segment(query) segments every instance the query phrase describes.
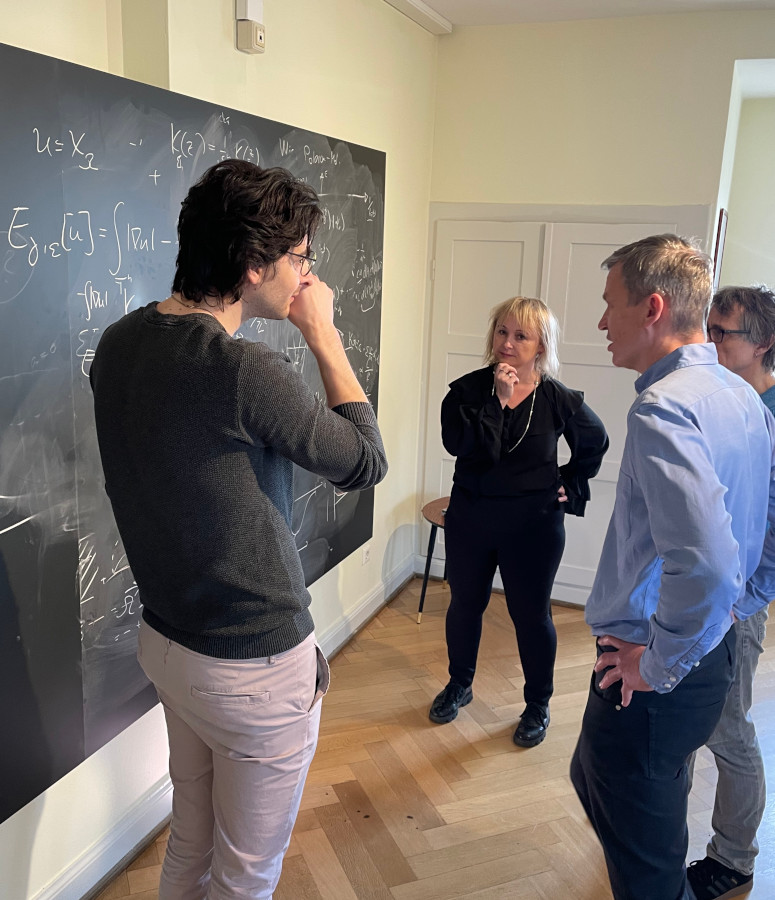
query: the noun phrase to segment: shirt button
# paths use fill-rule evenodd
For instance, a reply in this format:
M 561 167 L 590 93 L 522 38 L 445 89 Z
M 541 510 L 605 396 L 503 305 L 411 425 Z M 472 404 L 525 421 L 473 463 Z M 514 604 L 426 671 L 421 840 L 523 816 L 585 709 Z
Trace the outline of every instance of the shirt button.
M 616 710 L 619 711 L 622 709 L 621 705 L 617 704 L 615 707 Z
M 664 687 L 669 689 L 670 688 L 672 687 L 671 683 L 669 682 L 665 683 L 664 682 Z
M 670 676 L 670 682 L 676 682 L 678 678 Z
M 699 667 L 700 663 L 701 662 L 697 661 L 693 664 L 694 666 L 695 667 Z

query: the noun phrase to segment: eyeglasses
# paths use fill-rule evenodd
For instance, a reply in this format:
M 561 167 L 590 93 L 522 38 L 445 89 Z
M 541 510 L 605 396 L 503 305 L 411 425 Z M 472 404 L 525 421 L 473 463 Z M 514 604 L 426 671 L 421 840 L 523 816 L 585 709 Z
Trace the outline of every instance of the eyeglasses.
M 287 255 L 294 258 L 290 261 L 301 277 L 306 276 L 312 269 L 317 260 L 317 255 L 313 252 L 306 255 L 299 254 L 291 251 L 287 251 Z
M 736 334 L 746 335 L 750 334 L 750 330 L 736 330 L 724 329 L 718 326 L 710 326 L 708 329 L 708 336 L 710 341 L 716 344 L 720 344 L 723 342 L 725 335 Z

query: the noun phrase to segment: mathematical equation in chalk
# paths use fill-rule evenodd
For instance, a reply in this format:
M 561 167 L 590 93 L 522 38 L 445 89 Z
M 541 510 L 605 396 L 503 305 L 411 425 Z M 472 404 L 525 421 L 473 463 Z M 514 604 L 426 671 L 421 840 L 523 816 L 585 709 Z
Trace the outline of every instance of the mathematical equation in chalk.
M 382 259 L 380 231 L 371 232 L 373 224 L 381 215 L 384 201 L 370 179 L 353 181 L 351 153 L 343 143 L 332 149 L 327 139 L 295 131 L 274 141 L 274 151 L 263 156 L 257 139 L 242 136 L 247 130 L 227 112 L 217 110 L 201 119 L 198 127 L 174 116 L 155 123 L 151 131 L 131 108 L 120 128 L 69 124 L 55 130 L 36 125 L 25 140 L 36 158 L 51 160 L 57 171 L 79 173 L 68 189 L 71 205 L 57 208 L 36 198 L 25 201 L 22 182 L 19 195 L 0 217 L 0 249 L 5 243 L 5 269 L 15 297 L 23 292 L 34 271 L 45 263 L 62 268 L 63 276 L 71 280 L 62 286 L 76 305 L 82 325 L 73 333 L 72 352 L 85 379 L 100 337 L 107 322 L 159 297 L 149 295 L 156 280 L 169 276 L 177 247 L 175 194 L 184 188 L 177 171 L 231 157 L 269 166 L 277 160 L 318 189 L 323 218 L 315 242 L 320 276 L 332 287 L 334 311 L 352 366 L 368 395 L 375 385 L 379 366 L 379 350 L 354 333 L 354 317 L 377 308 L 382 294 Z M 121 171 L 157 187 L 172 176 L 177 179 L 169 197 L 158 207 L 148 206 L 148 196 L 116 180 Z M 307 347 L 299 334 L 284 347 L 295 368 L 303 373 L 307 367 Z M 47 341 L 31 359 L 31 369 L 46 368 L 57 351 L 56 341 Z M 265 321 L 257 319 L 245 323 L 237 336 L 267 340 Z M 81 258 L 82 264 L 68 269 L 68 259 Z M 89 185 L 79 199 L 79 184 Z
M 182 170 L 184 160 L 194 160 L 213 156 L 218 160 L 233 158 L 260 164 L 261 156 L 258 146 L 243 138 L 234 138 L 232 131 L 221 135 L 214 134 L 212 129 L 205 129 L 205 133 L 178 128 L 171 122 L 170 127 L 170 150 L 178 168 Z M 221 114 L 219 121 L 229 124 L 229 117 Z
M 139 625 L 139 618 L 142 608 L 137 585 L 133 578 L 123 547 L 118 539 L 113 541 L 109 552 L 110 559 L 101 559 L 100 542 L 96 533 L 89 533 L 79 539 L 79 552 L 78 575 L 81 597 L 81 626 L 82 640 L 95 641 L 95 635 L 110 631 L 112 641 L 117 642 Z M 118 598 L 110 600 L 113 604 L 108 610 L 100 597 L 105 588 L 113 582 L 118 583 Z
M 25 252 L 28 265 L 34 269 L 44 256 L 53 259 L 66 258 L 69 253 L 80 252 L 86 257 L 94 256 L 99 242 L 105 241 L 108 249 L 107 265 L 110 276 L 117 277 L 122 270 L 127 256 L 131 254 L 145 254 L 175 245 L 177 241 L 173 231 L 169 234 L 159 234 L 157 226 L 145 226 L 135 223 L 123 200 L 114 204 L 109 222 L 95 222 L 92 212 L 87 209 L 64 211 L 61 221 L 49 227 L 33 225 L 34 211 L 28 206 L 16 206 L 12 208 L 7 233 L 8 244 L 13 250 Z M 46 237 L 41 237 L 41 232 L 48 232 Z
M 232 130 L 224 131 L 222 126 L 229 125 L 231 117 L 222 113 L 202 130 L 192 130 L 177 126 L 175 122 L 170 122 L 168 148 L 176 169 L 184 169 L 184 161 L 210 157 L 216 160 L 235 158 L 259 164 L 261 157 L 259 147 L 248 139 L 234 136 Z M 98 172 L 111 164 L 111 150 L 105 149 L 105 141 L 92 142 L 87 132 L 68 128 L 59 137 L 34 126 L 31 133 L 35 153 L 39 156 L 60 160 L 62 169 L 75 167 L 84 171 Z M 154 144 L 141 137 L 131 140 L 124 138 L 125 146 L 141 151 L 144 146 L 146 150 Z M 156 185 L 163 176 L 156 168 L 146 174 Z M 99 149 L 93 149 L 99 145 L 102 149 L 102 158 Z

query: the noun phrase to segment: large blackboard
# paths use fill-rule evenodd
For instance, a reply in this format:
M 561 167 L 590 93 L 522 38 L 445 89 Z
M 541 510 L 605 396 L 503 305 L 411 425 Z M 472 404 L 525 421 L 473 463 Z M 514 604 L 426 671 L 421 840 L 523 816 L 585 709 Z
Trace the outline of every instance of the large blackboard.
M 244 158 L 264 166 L 282 165 L 317 188 L 325 221 L 315 240 L 320 275 L 335 291 L 336 320 L 351 362 L 369 398 L 376 406 L 379 360 L 385 157 L 383 153 L 0 44 L 0 122 L 0 572 L 0 716 L 4 734 L 0 756 L 0 820 L 6 818 L 122 730 L 157 701 L 133 656 L 141 602 L 104 492 L 87 372 L 103 328 L 127 311 L 168 296 L 176 252 L 176 224 L 181 198 L 207 167 L 226 157 Z M 342 494 L 318 477 L 295 470 L 293 525 L 308 585 L 372 536 L 373 492 Z M 251 319 L 240 335 L 285 351 L 314 390 L 324 393 L 316 365 L 299 332 L 289 323 Z

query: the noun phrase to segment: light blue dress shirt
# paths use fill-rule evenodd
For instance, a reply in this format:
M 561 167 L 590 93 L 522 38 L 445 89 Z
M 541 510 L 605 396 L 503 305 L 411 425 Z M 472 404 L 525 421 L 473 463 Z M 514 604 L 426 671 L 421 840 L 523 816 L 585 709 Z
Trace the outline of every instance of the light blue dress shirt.
M 638 395 L 628 414 L 628 425 L 614 508 L 585 615 L 595 635 L 608 634 L 646 647 L 639 666 L 643 679 L 658 692 L 667 693 L 721 640 L 732 623 L 731 613 L 744 620 L 775 596 L 775 537 L 767 522 L 775 523 L 775 422 L 751 386 L 719 364 L 714 343 L 686 344 L 655 363 L 634 382 Z

